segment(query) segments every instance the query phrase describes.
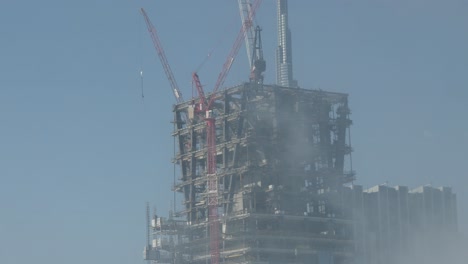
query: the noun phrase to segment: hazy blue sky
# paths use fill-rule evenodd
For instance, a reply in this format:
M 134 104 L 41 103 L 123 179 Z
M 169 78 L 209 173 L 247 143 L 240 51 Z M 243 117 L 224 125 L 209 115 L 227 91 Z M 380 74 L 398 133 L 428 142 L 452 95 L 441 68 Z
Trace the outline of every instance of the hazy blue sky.
M 198 67 L 208 53 L 214 49 L 212 57 L 199 72 L 207 91 L 211 90 L 240 26 L 237 1 L 141 0 L 23 1 L 1 0 L 0 8 L 0 264 L 34 263 L 54 264 L 103 263 L 126 264 L 143 262 L 141 252 L 145 242 L 145 201 L 156 203 L 161 212 L 167 211 L 171 198 L 172 166 L 171 109 L 174 100 L 139 11 L 144 6 L 158 29 L 173 70 L 186 98 L 191 96 L 190 73 Z M 357 172 L 358 183 L 368 187 L 386 182 L 414 187 L 424 184 L 452 186 L 458 195 L 461 230 L 467 233 L 468 209 L 467 179 L 468 147 L 468 0 L 290 0 L 290 23 L 293 36 L 294 75 L 302 87 L 349 93 L 354 124 L 352 130 L 354 168 Z M 257 20 L 263 28 L 264 49 L 268 65 L 267 82 L 274 81 L 274 52 L 276 44 L 276 1 L 264 0 Z M 248 74 L 246 54 L 243 48 L 225 85 L 232 85 L 247 79 Z M 141 97 L 140 69 L 144 72 L 144 101 Z

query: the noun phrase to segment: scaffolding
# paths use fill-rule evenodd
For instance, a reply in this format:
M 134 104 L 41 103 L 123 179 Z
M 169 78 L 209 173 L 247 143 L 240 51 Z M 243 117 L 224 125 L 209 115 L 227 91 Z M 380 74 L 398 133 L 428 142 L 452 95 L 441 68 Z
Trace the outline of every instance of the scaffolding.
M 216 125 L 216 175 L 218 187 L 218 202 L 220 263 L 324 263 L 324 258 L 337 263 L 343 263 L 352 258 L 354 247 L 352 236 L 353 224 L 350 213 L 342 196 L 344 185 L 353 181 L 354 175 L 346 158 L 351 154 L 349 139 L 350 114 L 346 94 L 252 83 L 246 83 L 216 93 L 212 115 Z M 173 161 L 181 167 L 181 175 L 173 190 L 183 194 L 183 209 L 176 214 L 185 217 L 186 225 L 182 232 L 186 239 L 175 248 L 181 262 L 196 263 L 208 263 L 210 258 L 209 210 L 210 183 L 212 175 L 208 173 L 207 162 L 206 121 L 194 112 L 199 99 L 194 99 L 174 106 L 175 128 L 173 135 L 178 141 L 178 150 Z

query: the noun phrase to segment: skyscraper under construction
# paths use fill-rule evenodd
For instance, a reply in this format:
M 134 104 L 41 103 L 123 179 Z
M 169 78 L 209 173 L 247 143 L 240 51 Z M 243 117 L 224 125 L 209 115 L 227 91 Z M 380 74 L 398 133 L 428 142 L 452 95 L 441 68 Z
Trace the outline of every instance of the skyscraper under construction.
M 214 110 L 216 118 L 216 163 L 219 193 L 218 198 L 221 232 L 220 258 L 228 263 L 283 263 L 296 259 L 300 264 L 306 259 L 335 258 L 337 263 L 351 256 L 353 249 L 351 234 L 352 227 L 351 216 L 343 207 L 342 187 L 346 183 L 352 181 L 353 173 L 344 171 L 345 159 L 351 150 L 347 141 L 347 130 L 350 124 L 347 95 L 343 94 L 249 83 L 224 90 L 216 95 L 217 103 Z M 208 221 L 208 176 L 206 172 L 207 143 L 205 133 L 205 123 L 191 114 L 191 103 L 182 103 L 175 107 L 175 120 L 178 128 L 173 132 L 179 143 L 175 161 L 183 167 L 180 181 L 175 187 L 184 197 L 184 209 L 182 213 L 186 215 L 187 225 L 184 231 L 187 243 L 179 244 L 181 254 L 191 256 L 191 263 L 205 263 L 210 256 L 207 250 L 209 246 Z M 192 122 L 183 122 L 183 116 L 187 116 Z
M 249 263 L 266 264 L 301 263 L 324 264 L 371 263 L 378 258 L 365 251 L 374 248 L 375 244 L 369 237 L 368 228 L 365 223 L 378 223 L 372 225 L 375 234 L 379 222 L 372 218 L 371 204 L 375 197 L 372 190 L 365 191 L 359 186 L 351 187 L 354 177 L 351 161 L 350 127 L 352 123 L 347 94 L 299 88 L 292 74 L 292 58 L 291 33 L 288 24 L 287 0 L 278 0 L 277 85 L 263 84 L 261 72 L 254 74 L 250 81 L 212 94 L 213 103 L 206 115 L 200 115 L 202 97 L 180 102 L 174 106 L 174 136 L 178 144 L 174 161 L 180 168 L 181 173 L 173 190 L 182 194 L 182 210 L 172 213 L 169 218 L 154 216 L 149 220 L 154 240 L 150 243 L 150 238 L 144 253 L 145 259 L 159 263 L 213 263 L 213 259 L 223 263 Z M 446 214 L 453 218 L 455 198 L 450 191 L 444 190 L 451 211 Z M 387 204 L 378 204 L 378 209 L 393 205 Z M 209 134 L 210 124 L 214 124 L 213 134 Z M 217 210 L 213 221 L 213 204 Z

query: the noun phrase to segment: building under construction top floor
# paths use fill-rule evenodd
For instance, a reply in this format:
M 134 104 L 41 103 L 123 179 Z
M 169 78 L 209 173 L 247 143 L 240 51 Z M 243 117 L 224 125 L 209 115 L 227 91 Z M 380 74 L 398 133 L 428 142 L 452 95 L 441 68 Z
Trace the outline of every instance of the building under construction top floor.
M 353 257 L 352 227 L 351 214 L 346 208 L 342 190 L 344 184 L 353 181 L 353 172 L 347 169 L 346 156 L 351 153 L 348 136 L 350 123 L 347 94 L 252 83 L 246 83 L 216 93 L 214 106 L 210 115 L 215 118 L 216 130 L 216 172 L 219 231 L 217 239 L 220 262 L 227 263 L 326 263 L 345 263 Z M 176 128 L 173 134 L 178 140 L 178 151 L 174 160 L 181 168 L 181 176 L 175 190 L 183 194 L 183 210 L 177 214 L 186 216 L 187 225 L 184 231 L 185 243 L 179 243 L 177 253 L 185 258 L 178 259 L 192 263 L 207 263 L 210 259 L 210 226 L 208 204 L 210 175 L 207 174 L 207 143 L 205 114 L 199 114 L 196 105 L 200 103 L 198 98 L 174 106 Z

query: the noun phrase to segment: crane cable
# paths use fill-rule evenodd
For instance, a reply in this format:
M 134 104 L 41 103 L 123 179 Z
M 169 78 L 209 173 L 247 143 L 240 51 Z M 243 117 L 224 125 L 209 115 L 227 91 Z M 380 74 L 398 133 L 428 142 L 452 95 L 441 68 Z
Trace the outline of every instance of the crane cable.
M 140 74 L 141 88 L 141 97 L 144 102 L 144 89 L 143 74 L 143 70 L 141 66 Z
M 137 58 L 138 62 L 137 62 L 140 66 L 140 72 L 139 70 L 140 76 L 140 85 L 141 95 L 141 99 L 144 103 L 144 91 L 143 72 L 143 59 L 142 52 L 143 54 L 142 43 L 142 29 L 145 28 L 140 26 L 141 21 L 139 18 L 139 16 L 137 16 L 137 21 L 138 19 L 137 26 L 138 27 L 137 34 L 137 42 L 138 49 Z
M 223 31 L 224 34 L 221 34 L 221 35 L 216 42 L 216 43 L 214 46 L 205 57 L 201 63 L 196 69 L 194 72 L 199 72 L 199 71 L 206 63 L 211 57 L 215 50 L 219 48 L 226 40 L 231 34 L 229 29 L 235 28 L 235 24 L 237 23 L 237 18 L 233 19 L 232 19 L 231 23 L 227 25 Z

